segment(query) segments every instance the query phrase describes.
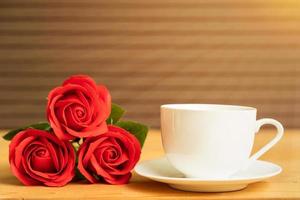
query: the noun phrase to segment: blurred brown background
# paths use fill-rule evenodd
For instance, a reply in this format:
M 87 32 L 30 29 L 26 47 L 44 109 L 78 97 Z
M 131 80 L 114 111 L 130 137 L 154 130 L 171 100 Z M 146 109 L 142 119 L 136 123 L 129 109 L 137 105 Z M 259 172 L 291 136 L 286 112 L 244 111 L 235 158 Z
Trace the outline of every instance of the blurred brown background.
M 114 102 L 122 105 L 128 110 L 127 117 L 147 123 L 153 127 L 159 128 L 159 105 L 167 103 L 208 103 L 241 104 L 259 108 L 259 117 L 273 117 L 283 122 L 287 128 L 300 128 L 300 95 L 298 91 L 300 84 L 300 2 L 296 0 L 253 0 L 249 1 L 239 0 L 96 0 L 59 0 L 0 0 L 0 128 L 10 128 L 45 119 L 44 114 L 47 93 L 53 87 L 60 84 L 68 75 L 82 73 L 91 75 L 99 82 L 106 84 L 111 91 Z

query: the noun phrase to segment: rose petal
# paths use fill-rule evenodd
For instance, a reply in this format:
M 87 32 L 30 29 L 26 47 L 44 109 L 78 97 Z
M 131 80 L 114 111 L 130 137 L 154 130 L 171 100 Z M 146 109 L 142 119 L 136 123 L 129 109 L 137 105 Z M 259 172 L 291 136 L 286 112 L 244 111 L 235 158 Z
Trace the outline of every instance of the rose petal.
M 86 168 L 88 166 L 83 164 L 84 154 L 86 150 L 86 144 L 83 143 L 80 147 L 78 151 L 78 169 L 80 172 L 89 182 L 93 183 L 97 183 L 99 181 L 91 175 L 86 169 Z
M 131 176 L 130 172 L 136 164 L 140 156 L 141 150 L 140 144 L 136 138 L 125 130 L 121 128 L 110 125 L 109 124 L 107 132 L 92 138 L 87 138 L 83 143 L 79 149 L 78 158 L 78 168 L 87 179 L 91 182 L 97 182 L 102 179 L 106 182 L 112 184 L 124 184 L 128 182 Z M 96 174 L 98 179 L 95 178 Z
M 126 173 L 128 174 L 117 176 L 115 176 L 111 179 L 103 179 L 108 183 L 116 185 L 127 184 L 129 181 L 132 175 L 131 173 Z
M 86 75 L 75 75 L 71 76 L 63 82 L 63 86 L 67 85 L 68 84 L 72 84 L 83 85 L 88 88 L 94 90 L 98 89 L 97 88 L 97 86 L 94 80 L 90 77 Z
M 70 128 L 66 126 L 64 126 L 64 127 L 70 135 L 74 136 L 75 137 L 84 137 L 84 138 L 86 137 L 97 136 L 102 134 L 106 132 L 107 130 L 107 126 L 105 122 L 101 124 L 98 124 L 100 125 L 92 130 L 88 130 L 84 129 L 80 131 L 77 131 L 73 130 Z
M 88 144 L 88 147 L 86 152 L 85 153 L 83 160 L 83 164 L 86 166 L 90 159 L 92 155 L 95 150 L 99 145 L 101 143 L 106 140 L 106 138 L 104 135 L 103 137 L 93 138 L 88 138 L 84 143 Z
M 95 170 L 95 171 L 99 177 L 100 176 L 103 177 L 105 179 L 112 179 L 114 178 L 101 167 L 101 162 L 100 165 L 97 161 L 97 160 L 94 155 L 92 155 L 90 160 L 90 164 L 92 165 Z
M 33 129 L 27 129 L 18 133 L 13 139 L 10 146 L 9 160 L 13 174 L 25 185 L 38 185 L 42 184 L 52 186 L 62 186 L 71 181 L 74 176 L 75 158 L 75 153 L 73 148 L 69 142 L 63 142 L 49 132 Z M 63 152 L 63 156 L 55 152 Z M 18 163 L 18 168 L 15 164 L 15 159 Z M 58 166 L 55 166 L 55 162 L 58 162 Z M 65 159 L 66 163 L 63 163 Z
M 26 174 L 22 168 L 22 166 L 20 170 L 20 168 L 16 168 L 16 167 L 13 162 L 10 162 L 10 167 L 12 172 L 23 184 L 28 186 L 33 185 L 39 185 L 39 182 L 26 175 Z

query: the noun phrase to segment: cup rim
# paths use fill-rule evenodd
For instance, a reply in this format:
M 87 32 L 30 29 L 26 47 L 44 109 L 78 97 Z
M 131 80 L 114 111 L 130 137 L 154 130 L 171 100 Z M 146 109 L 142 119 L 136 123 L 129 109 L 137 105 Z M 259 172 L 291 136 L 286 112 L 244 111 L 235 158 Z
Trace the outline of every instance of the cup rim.
M 194 111 L 226 111 L 230 112 L 243 111 L 256 111 L 257 109 L 253 107 L 247 106 L 236 105 L 218 104 L 206 104 L 188 103 L 183 103 L 179 104 L 164 104 L 160 106 L 161 109 L 168 110 L 175 110 Z

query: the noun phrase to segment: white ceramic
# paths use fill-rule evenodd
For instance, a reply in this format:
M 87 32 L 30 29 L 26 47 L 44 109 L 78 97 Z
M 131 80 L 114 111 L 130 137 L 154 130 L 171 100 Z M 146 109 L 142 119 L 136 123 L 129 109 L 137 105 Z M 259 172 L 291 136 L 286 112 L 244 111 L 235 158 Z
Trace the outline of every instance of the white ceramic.
M 136 173 L 140 175 L 156 181 L 166 183 L 173 188 L 187 191 L 202 192 L 220 192 L 240 190 L 248 186 L 248 184 L 264 180 L 280 173 L 282 170 L 280 166 L 264 161 L 254 160 L 249 164 L 247 168 L 238 172 L 230 177 L 225 179 L 217 179 L 207 180 L 196 178 L 185 178 L 184 175 L 177 170 L 171 165 L 166 157 L 161 158 L 142 162 L 135 167 Z
M 256 109 L 251 107 L 225 105 L 203 104 L 169 104 L 161 106 L 161 118 L 162 140 L 164 149 L 167 157 L 173 166 L 187 177 L 195 177 L 203 179 L 215 179 L 226 178 L 232 175 L 242 168 L 247 166 L 249 161 L 257 159 L 279 141 L 283 134 L 283 126 L 277 121 L 273 119 L 264 119 L 256 120 Z M 277 130 L 277 134 L 271 141 L 250 157 L 251 151 L 253 146 L 255 134 L 259 130 L 261 126 L 266 124 L 270 124 L 275 126 Z

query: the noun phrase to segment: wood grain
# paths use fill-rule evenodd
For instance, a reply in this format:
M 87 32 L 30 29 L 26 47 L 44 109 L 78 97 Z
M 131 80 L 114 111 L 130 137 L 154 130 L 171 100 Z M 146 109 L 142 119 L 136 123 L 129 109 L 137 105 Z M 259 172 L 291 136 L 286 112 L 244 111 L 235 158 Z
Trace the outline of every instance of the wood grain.
M 2 0 L 0 6 L 0 114 L 3 118 L 0 122 L 1 128 L 13 128 L 28 123 L 45 120 L 44 107 L 48 91 L 62 82 L 64 78 L 72 74 L 87 74 L 110 87 L 114 101 L 128 108 L 128 117 L 148 124 L 154 127 L 159 127 L 159 105 L 167 103 L 206 103 L 239 104 L 253 106 L 259 108 L 259 117 L 273 117 L 281 121 L 288 127 L 299 127 L 300 97 L 299 93 L 300 79 L 299 57 L 300 49 L 300 3 L 296 0 L 257 0 L 249 1 L 227 0 L 167 0 L 163 1 L 115 0 L 58 1 L 32 0 Z
M 0 199 L 92 199 L 160 199 L 200 199 L 209 200 L 213 199 L 232 200 L 266 199 L 264 200 L 283 199 L 290 200 L 300 199 L 300 162 L 299 158 L 300 144 L 300 130 L 287 130 L 282 140 L 260 159 L 273 162 L 279 165 L 283 168 L 283 172 L 277 176 L 259 183 L 250 184 L 247 188 L 241 191 L 224 193 L 199 193 L 183 192 L 169 188 L 167 185 L 151 181 L 134 174 L 129 185 L 114 186 L 103 184 L 96 184 L 92 185 L 84 182 L 73 183 L 61 188 L 53 188 L 37 186 L 38 187 L 28 187 L 22 186 L 18 180 L 11 174 L 7 160 L 8 154 L 8 143 L 1 138 L 0 143 Z M 151 130 L 146 141 L 142 154 L 142 160 L 157 158 L 163 155 L 163 151 L 160 136 L 160 132 L 156 130 Z M 254 152 L 273 137 L 273 131 L 261 131 L 256 137 Z M 0 135 L 4 133 L 3 130 Z

